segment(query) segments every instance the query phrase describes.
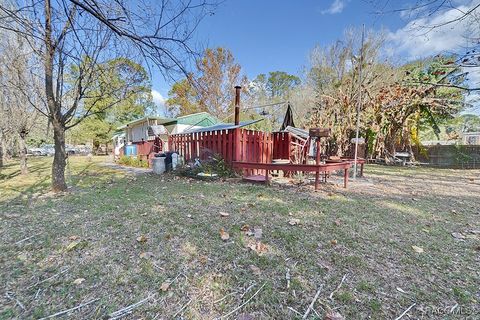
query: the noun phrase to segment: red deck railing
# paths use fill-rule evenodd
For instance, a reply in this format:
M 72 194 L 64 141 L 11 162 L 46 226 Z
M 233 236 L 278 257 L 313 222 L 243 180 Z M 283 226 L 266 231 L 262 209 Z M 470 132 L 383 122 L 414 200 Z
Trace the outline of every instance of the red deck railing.
M 272 163 L 272 159 L 290 159 L 290 147 L 291 139 L 289 134 L 284 132 L 274 133 L 242 129 L 230 129 L 228 130 L 219 130 L 213 131 L 171 135 L 169 139 L 169 149 L 176 151 L 187 161 L 197 158 L 205 160 L 213 155 L 217 154 L 221 155 L 228 164 L 232 165 L 233 161 L 239 161 L 259 163 Z M 263 174 L 265 170 L 248 169 L 247 174 Z

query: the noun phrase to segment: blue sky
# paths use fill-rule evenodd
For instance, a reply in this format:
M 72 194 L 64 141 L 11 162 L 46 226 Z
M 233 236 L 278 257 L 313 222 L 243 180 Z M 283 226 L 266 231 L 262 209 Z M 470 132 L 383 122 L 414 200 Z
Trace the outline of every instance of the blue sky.
M 447 10 L 422 20 L 400 13 L 391 13 L 392 9 L 397 9 L 402 6 L 408 6 L 408 1 L 368 0 L 300 0 L 295 1 L 253 0 L 227 0 L 218 7 L 214 15 L 207 17 L 200 26 L 197 33 L 197 41 L 208 47 L 222 46 L 230 49 L 241 66 L 244 73 L 252 79 L 258 74 L 279 70 L 299 75 L 303 66 L 307 65 L 309 52 L 317 45 L 326 46 L 341 38 L 347 28 L 361 28 L 363 23 L 370 30 L 385 30 L 388 40 L 388 53 L 396 62 L 409 60 L 440 52 L 457 50 L 465 41 L 462 36 L 467 26 L 461 24 L 454 29 L 448 28 L 420 36 L 411 30 L 412 25 L 441 21 L 453 13 Z M 166 97 L 171 84 L 164 81 L 158 72 L 153 73 L 153 93 L 156 102 L 160 103 Z M 469 6 L 480 0 L 452 0 L 459 6 Z M 382 10 L 390 13 L 378 14 Z M 386 3 L 394 3 L 381 8 Z

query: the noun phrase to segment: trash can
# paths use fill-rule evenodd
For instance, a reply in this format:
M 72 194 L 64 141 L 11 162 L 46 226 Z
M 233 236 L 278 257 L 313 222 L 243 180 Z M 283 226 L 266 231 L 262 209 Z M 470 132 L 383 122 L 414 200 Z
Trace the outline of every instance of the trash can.
M 154 173 L 159 175 L 164 173 L 166 170 L 165 161 L 166 157 L 165 156 L 161 156 L 157 157 L 152 158 L 152 168 Z
M 171 171 L 175 169 L 178 163 L 178 154 L 175 152 L 169 151 L 171 152 L 167 152 L 164 154 L 166 158 L 165 159 L 165 165 L 166 171 Z M 175 162 L 175 163 L 172 162 L 176 161 Z

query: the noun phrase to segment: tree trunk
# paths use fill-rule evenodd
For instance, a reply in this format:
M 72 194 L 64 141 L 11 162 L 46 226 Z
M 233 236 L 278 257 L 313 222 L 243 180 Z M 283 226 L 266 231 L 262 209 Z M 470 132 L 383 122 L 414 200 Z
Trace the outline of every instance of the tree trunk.
M 67 157 L 65 149 L 65 128 L 63 124 L 57 121 L 52 121 L 54 136 L 55 151 L 53 164 L 52 167 L 52 188 L 54 192 L 67 191 L 67 185 L 65 181 L 65 177 L 66 159 Z
M 19 150 L 20 166 L 21 174 L 24 175 L 28 174 L 27 159 L 27 149 L 25 140 L 26 138 L 26 133 L 22 131 L 19 135 L 18 146 L 19 144 Z
M 65 144 L 65 125 L 62 113 L 61 99 L 56 99 L 55 97 L 53 81 L 54 74 L 53 70 L 54 64 L 55 46 L 52 37 L 52 10 L 50 0 L 45 0 L 45 33 L 44 37 L 45 45 L 44 67 L 45 75 L 45 92 L 50 119 L 53 128 L 55 149 L 54 160 L 52 166 L 52 190 L 55 192 L 67 191 L 67 186 L 65 180 L 66 157 Z M 56 75 L 59 77 L 62 75 Z
M 0 176 L 4 165 L 5 160 L 5 149 L 6 151 L 5 145 L 4 136 L 1 130 L 0 131 Z

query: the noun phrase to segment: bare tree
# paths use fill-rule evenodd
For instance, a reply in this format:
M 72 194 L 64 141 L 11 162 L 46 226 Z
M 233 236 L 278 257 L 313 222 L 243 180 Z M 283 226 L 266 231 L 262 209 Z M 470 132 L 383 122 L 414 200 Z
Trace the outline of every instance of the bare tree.
M 23 1 L 17 0 L 11 5 L 0 3 L 0 27 L 23 37 L 42 59 L 43 71 L 39 76 L 44 80 L 44 86 L 46 103 L 45 108 L 37 107 L 38 111 L 48 118 L 54 132 L 55 153 L 52 168 L 52 190 L 57 191 L 66 190 L 65 171 L 67 156 L 65 150 L 65 131 L 80 123 L 85 118 L 113 106 L 123 99 L 128 92 L 125 86 L 103 91 L 98 81 L 102 76 L 104 69 L 97 66 L 105 66 L 107 61 L 117 57 L 140 57 L 150 65 L 156 65 L 165 76 L 172 77 L 179 73 L 185 73 L 195 52 L 191 47 L 192 35 L 202 18 L 213 10 L 213 5 L 202 0 L 176 1 L 163 0 L 159 2 L 155 1 L 99 0 L 65 0 Z M 110 103 L 99 107 L 96 101 L 105 101 L 105 96 L 114 96 Z M 83 103 L 85 99 L 90 100 L 88 106 Z
M 0 32 L 3 36 L 0 45 L 0 82 L 3 94 L 1 104 L 2 122 L 0 125 L 2 133 L 2 141 L 1 152 L 3 156 L 5 148 L 3 139 L 8 139 L 17 141 L 17 148 L 20 161 L 21 174 L 28 174 L 27 159 L 27 150 L 26 141 L 27 137 L 35 123 L 39 114 L 34 107 L 34 105 L 41 106 L 41 91 L 39 86 L 37 77 L 33 77 L 32 73 L 38 63 L 34 56 L 29 48 L 25 46 L 24 40 L 20 36 L 13 34 L 13 37 L 7 37 L 3 29 Z
M 326 48 L 316 48 L 312 54 L 312 65 L 308 77 L 308 82 L 315 94 L 315 106 L 310 110 L 309 126 L 332 127 L 332 138 L 329 144 L 329 153 L 347 154 L 351 139 L 355 137 L 355 126 L 357 118 L 356 107 L 362 91 L 361 99 L 360 132 L 370 147 L 371 155 L 378 158 L 391 159 L 396 150 L 411 150 L 413 145 L 420 143 L 418 137 L 421 127 L 431 126 L 438 132 L 437 121 L 450 118 L 464 108 L 464 98 L 460 89 L 465 84 L 465 78 L 461 68 L 452 57 L 436 57 L 422 61 L 417 61 L 398 67 L 380 59 L 380 52 L 384 42 L 382 36 L 374 33 L 368 33 L 362 49 L 356 42 L 355 32 L 348 32 L 344 40 Z M 359 87 L 359 73 L 360 63 L 362 63 L 362 79 Z
M 362 88 L 368 100 L 369 95 L 374 95 L 382 85 L 396 80 L 391 76 L 392 71 L 390 66 L 379 62 L 380 49 L 384 42 L 384 38 L 382 34 L 369 33 L 362 48 L 359 42 L 358 30 L 348 30 L 343 39 L 326 48 L 318 47 L 313 50 L 311 56 L 312 65 L 308 75 L 308 83 L 312 86 L 315 97 L 315 107 L 310 111 L 309 126 L 332 127 L 331 153 L 345 154 L 348 149 L 350 141 L 354 134 L 357 115 L 356 108 L 359 96 L 359 86 L 360 52 L 363 52 Z M 363 103 L 362 110 L 364 120 L 368 111 Z

